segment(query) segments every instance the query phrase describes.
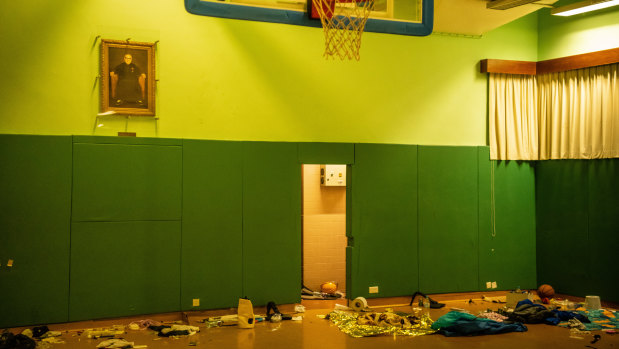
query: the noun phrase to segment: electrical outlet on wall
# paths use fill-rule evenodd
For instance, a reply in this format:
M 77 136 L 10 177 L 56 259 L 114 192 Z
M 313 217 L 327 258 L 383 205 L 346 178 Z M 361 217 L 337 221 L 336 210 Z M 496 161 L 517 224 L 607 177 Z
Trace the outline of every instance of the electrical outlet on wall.
M 486 281 L 486 288 L 488 289 L 492 288 L 492 282 L 488 281 L 487 283 Z
M 492 289 L 496 289 L 497 288 L 497 284 L 495 280 L 493 283 L 492 281 Z
M 369 289 L 369 293 L 379 293 L 379 287 L 377 286 L 370 286 Z
M 200 306 L 200 299 L 193 299 L 192 306 L 196 307 Z

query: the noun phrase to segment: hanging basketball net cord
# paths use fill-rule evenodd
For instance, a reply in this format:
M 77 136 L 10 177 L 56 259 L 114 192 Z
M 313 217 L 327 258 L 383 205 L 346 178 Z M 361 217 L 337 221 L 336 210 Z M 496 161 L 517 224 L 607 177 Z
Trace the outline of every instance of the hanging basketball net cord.
M 342 60 L 346 58 L 359 60 L 360 56 L 359 52 L 361 44 L 361 38 L 366 23 L 371 11 L 374 9 L 374 0 L 312 0 L 312 17 L 320 17 L 325 37 L 325 49 L 324 56 L 327 58 L 338 56 Z

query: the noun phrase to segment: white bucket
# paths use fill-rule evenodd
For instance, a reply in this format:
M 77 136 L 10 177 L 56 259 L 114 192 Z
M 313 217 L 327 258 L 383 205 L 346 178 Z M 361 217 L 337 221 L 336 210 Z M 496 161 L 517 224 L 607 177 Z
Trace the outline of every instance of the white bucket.
M 585 308 L 588 310 L 597 310 L 601 309 L 601 305 L 600 298 L 599 296 L 586 296 L 585 303 Z

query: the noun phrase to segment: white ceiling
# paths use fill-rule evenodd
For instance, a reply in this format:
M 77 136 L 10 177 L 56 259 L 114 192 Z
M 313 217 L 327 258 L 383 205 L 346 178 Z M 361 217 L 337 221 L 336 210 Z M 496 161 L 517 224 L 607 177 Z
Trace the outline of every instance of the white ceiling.
M 486 8 L 487 0 L 435 0 L 434 27 L 434 32 L 451 33 L 469 35 L 480 35 L 517 19 L 542 8 L 542 6 L 534 4 L 529 4 L 505 10 L 495 10 Z M 537 3 L 549 5 L 554 3 L 558 0 L 542 0 Z

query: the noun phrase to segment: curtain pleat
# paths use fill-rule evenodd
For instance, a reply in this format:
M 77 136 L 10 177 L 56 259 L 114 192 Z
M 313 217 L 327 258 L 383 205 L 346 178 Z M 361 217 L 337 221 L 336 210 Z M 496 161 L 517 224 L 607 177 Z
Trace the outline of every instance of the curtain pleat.
M 491 159 L 505 159 L 538 160 L 538 119 L 537 100 L 538 90 L 535 76 L 503 74 L 490 74 L 489 107 L 489 122 L 491 153 Z
M 617 79 L 619 64 L 613 64 L 604 66 L 531 76 L 500 74 L 490 74 L 489 85 L 489 126 L 491 153 L 491 159 L 506 160 L 587 159 L 612 158 L 619 157 L 619 88 Z

